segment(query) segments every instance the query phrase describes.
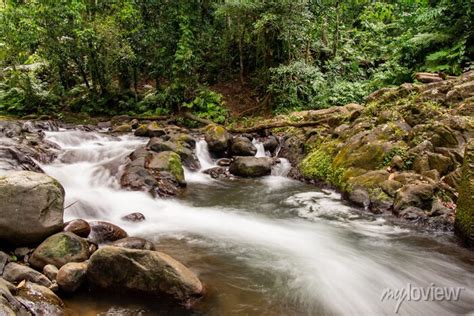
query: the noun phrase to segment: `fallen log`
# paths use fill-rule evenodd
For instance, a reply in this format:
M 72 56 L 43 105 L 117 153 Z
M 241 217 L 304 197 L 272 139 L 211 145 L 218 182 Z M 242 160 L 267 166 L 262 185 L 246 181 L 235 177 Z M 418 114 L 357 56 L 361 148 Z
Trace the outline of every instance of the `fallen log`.
M 203 124 L 209 125 L 210 124 L 217 124 L 207 119 L 202 118 L 195 115 L 189 112 L 183 112 L 181 115 L 186 118 L 199 122 Z
M 243 128 L 228 128 L 227 130 L 232 133 L 250 133 L 268 129 L 283 127 L 303 127 L 314 126 L 322 124 L 327 122 L 328 118 L 322 118 L 315 121 L 305 121 L 301 122 L 283 121 L 271 122 L 264 124 L 260 124 L 255 126 Z

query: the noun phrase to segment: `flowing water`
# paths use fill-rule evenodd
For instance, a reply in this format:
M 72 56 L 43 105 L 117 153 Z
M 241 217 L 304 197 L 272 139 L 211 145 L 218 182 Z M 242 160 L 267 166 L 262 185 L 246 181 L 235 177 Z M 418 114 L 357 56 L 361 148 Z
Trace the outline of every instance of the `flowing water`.
M 126 229 L 130 235 L 145 237 L 155 242 L 158 249 L 168 253 L 189 266 L 207 286 L 208 294 L 192 313 L 210 315 L 336 315 L 344 314 L 369 315 L 394 314 L 397 302 L 393 300 L 381 300 L 384 290 L 412 287 L 462 287 L 458 301 L 442 301 L 426 300 L 402 302 L 399 314 L 424 315 L 445 315 L 449 313 L 474 313 L 474 255 L 453 243 L 449 235 L 430 235 L 418 233 L 390 222 L 389 218 L 378 217 L 346 205 L 337 193 L 324 190 L 285 178 L 290 166 L 286 160 L 275 166 L 271 176 L 255 180 L 244 179 L 220 181 L 198 172 L 186 172 L 188 187 L 179 198 L 167 200 L 155 199 L 143 192 L 133 192 L 120 189 L 118 180 L 129 153 L 145 141 L 131 136 L 113 137 L 98 133 L 75 131 L 47 132 L 47 138 L 61 146 L 61 154 L 53 164 L 43 166 L 44 170 L 62 183 L 66 191 L 66 220 L 77 218 L 111 221 Z M 190 314 L 190 312 L 149 299 L 110 296 L 105 293 L 92 294 L 84 293 L 66 300 L 67 305 L 78 315 L 123 315 Z M 203 169 L 214 166 L 204 141 L 198 141 L 196 150 Z M 138 223 L 123 222 L 120 217 L 138 211 L 145 215 L 146 221 Z M 263 147 L 257 146 L 261 156 Z

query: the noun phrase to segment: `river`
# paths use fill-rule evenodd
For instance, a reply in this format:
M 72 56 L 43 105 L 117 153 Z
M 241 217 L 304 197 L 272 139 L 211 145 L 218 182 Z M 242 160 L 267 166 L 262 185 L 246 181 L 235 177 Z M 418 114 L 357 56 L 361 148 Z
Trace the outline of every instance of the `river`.
M 123 227 L 130 235 L 145 237 L 155 242 L 158 249 L 175 257 L 193 270 L 206 285 L 208 294 L 192 312 L 154 300 L 124 296 L 112 296 L 105 293 L 84 293 L 65 299 L 68 308 L 78 315 L 146 315 L 169 314 L 230 315 L 370 315 L 395 314 L 397 299 L 382 298 L 385 290 L 412 287 L 432 288 L 439 287 L 461 287 L 459 300 L 424 299 L 400 302 L 399 315 L 445 315 L 449 313 L 474 313 L 474 254 L 456 245 L 450 233 L 421 233 L 393 222 L 390 217 L 374 215 L 346 204 L 337 193 L 285 178 L 290 164 L 285 160 L 273 170 L 272 176 L 259 179 L 215 180 L 202 173 L 185 171 L 188 186 L 182 195 L 175 199 L 153 199 L 148 193 L 127 191 L 120 188 L 119 178 L 129 153 L 146 141 L 132 136 L 113 137 L 104 133 L 67 130 L 58 132 L 46 132 L 46 138 L 62 147 L 58 160 L 41 168 L 61 182 L 66 192 L 65 220 L 80 218 L 88 220 L 106 220 Z M 197 153 L 201 163 L 206 168 L 213 165 L 204 141 L 198 141 Z M 124 222 L 120 217 L 133 212 L 142 212 L 147 220 L 139 223 Z M 260 147 L 257 155 L 263 155 Z

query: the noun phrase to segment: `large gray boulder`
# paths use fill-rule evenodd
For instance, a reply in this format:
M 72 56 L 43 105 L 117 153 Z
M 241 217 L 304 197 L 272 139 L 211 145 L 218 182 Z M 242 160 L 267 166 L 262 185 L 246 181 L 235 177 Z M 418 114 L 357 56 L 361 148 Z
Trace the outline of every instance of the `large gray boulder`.
M 59 182 L 45 174 L 27 171 L 17 171 L 0 176 L 0 199 L 1 203 L 0 214 L 0 239 L 14 245 L 22 245 L 34 243 L 38 243 L 48 236 L 62 229 L 63 225 L 64 190 Z
M 229 169 L 230 173 L 237 176 L 248 177 L 258 177 L 263 176 L 270 175 L 273 163 L 273 159 L 266 157 L 235 157 Z
M 157 295 L 166 294 L 171 296 L 185 304 L 190 304 L 196 299 L 203 295 L 203 285 L 193 272 L 192 272 L 182 264 L 166 254 L 156 251 L 129 249 L 110 246 L 104 246 L 95 252 L 90 259 L 87 270 L 87 276 L 88 280 L 92 285 L 116 291 L 123 291 L 140 292 L 152 295 Z
M 231 150 L 234 155 L 241 156 L 253 156 L 257 153 L 257 149 L 255 146 L 248 138 L 244 137 L 237 137 L 232 140 Z

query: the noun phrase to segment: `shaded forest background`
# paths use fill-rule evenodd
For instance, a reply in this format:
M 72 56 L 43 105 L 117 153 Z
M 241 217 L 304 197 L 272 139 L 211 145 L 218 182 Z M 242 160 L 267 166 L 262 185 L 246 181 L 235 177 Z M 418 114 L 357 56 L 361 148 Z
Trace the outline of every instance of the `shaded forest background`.
M 345 104 L 349 102 L 361 102 L 367 94 L 379 88 L 411 81 L 416 71 L 436 72 L 448 75 L 456 75 L 473 68 L 473 4 L 471 0 L 380 0 L 111 0 L 107 1 L 89 0 L 2 0 L 0 4 L 0 111 L 18 115 L 34 113 L 86 112 L 92 115 L 138 114 L 162 115 L 188 110 L 217 122 L 224 122 L 229 112 L 223 101 L 246 103 L 241 95 L 246 95 L 261 109 L 275 113 Z

